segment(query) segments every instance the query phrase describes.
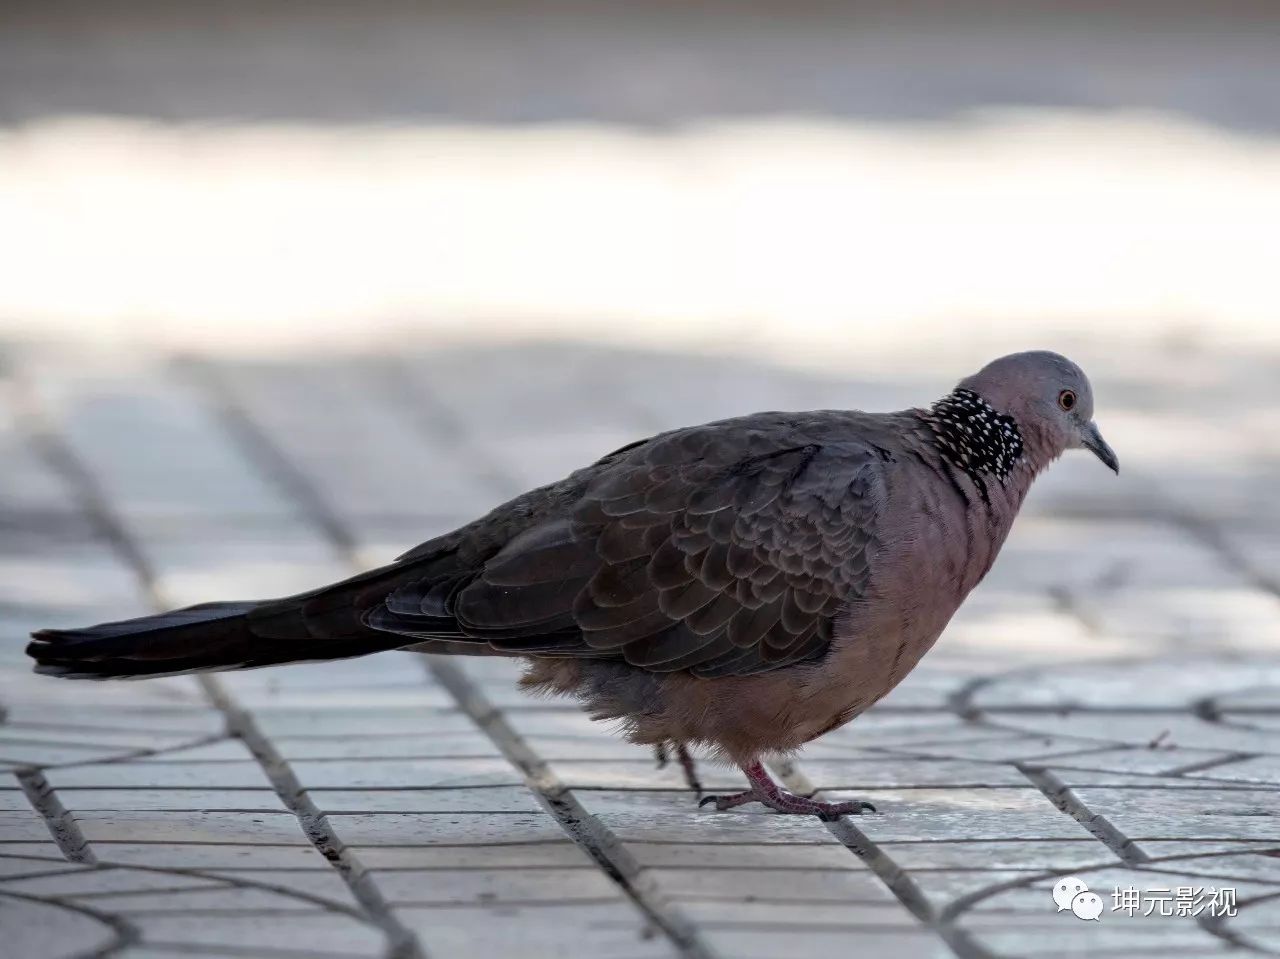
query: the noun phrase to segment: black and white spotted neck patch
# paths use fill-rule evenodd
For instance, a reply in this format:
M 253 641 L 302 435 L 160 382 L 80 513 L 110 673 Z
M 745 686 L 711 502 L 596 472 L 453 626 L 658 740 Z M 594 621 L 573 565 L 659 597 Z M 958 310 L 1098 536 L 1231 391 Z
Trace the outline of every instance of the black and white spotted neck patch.
M 999 413 L 976 393 L 966 389 L 957 389 L 935 403 L 925 417 L 945 458 L 953 465 L 977 479 L 983 473 L 991 474 L 1001 481 L 1005 481 L 1023 453 L 1023 441 L 1016 422 L 1012 417 Z

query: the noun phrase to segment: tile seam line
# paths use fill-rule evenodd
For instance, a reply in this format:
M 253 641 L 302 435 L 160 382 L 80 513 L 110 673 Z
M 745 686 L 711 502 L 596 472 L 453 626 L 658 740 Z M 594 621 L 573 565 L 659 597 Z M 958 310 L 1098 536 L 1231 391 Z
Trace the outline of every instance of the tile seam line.
M 1104 816 L 1091 810 L 1068 785 L 1051 770 L 1031 763 L 1013 763 L 1014 767 L 1039 789 L 1052 805 L 1065 815 L 1075 820 L 1125 864 L 1131 866 L 1145 865 L 1151 862 L 1151 857 Z
M 946 912 L 936 910 L 905 867 L 900 865 L 877 843 L 854 825 L 851 816 L 845 815 L 823 824 L 833 837 L 868 868 L 885 886 L 892 895 L 920 922 L 922 927 L 936 934 L 958 959 L 995 959 L 995 955 L 977 943 L 970 934 L 953 924 Z M 817 795 L 818 791 L 795 761 L 781 761 L 770 766 L 788 788 L 802 795 Z
M 530 790 L 571 839 L 608 875 L 650 920 L 656 923 L 688 959 L 710 959 L 716 955 L 698 934 L 693 924 L 679 912 L 666 907 L 650 894 L 642 874 L 644 870 L 610 829 L 581 805 L 569 787 L 565 786 L 458 665 L 437 657 L 425 657 L 425 669 L 458 700 L 459 704 L 510 762 L 523 772 Z
M 387 959 L 425 959 L 424 951 L 416 936 L 396 919 L 386 899 L 358 858 L 345 846 L 327 818 L 314 803 L 288 764 L 258 727 L 251 714 L 237 703 L 217 676 L 202 673 L 195 678 L 210 700 L 223 714 L 229 732 L 242 741 L 253 755 L 283 804 L 299 823 L 310 844 L 326 858 L 346 883 L 372 923 L 380 929 L 388 939 Z
M 87 838 L 72 815 L 61 802 L 56 792 L 40 769 L 29 767 L 13 772 L 23 792 L 34 809 L 42 818 L 54 842 L 68 862 L 90 865 L 98 864 L 98 860 Z
M 65 479 L 81 512 L 106 540 L 108 546 L 134 575 L 153 609 L 161 610 L 170 606 L 159 587 L 154 566 L 110 503 L 93 474 L 69 441 L 54 428 L 35 391 L 20 370 L 13 378 L 16 417 L 21 434 L 52 471 Z M 354 857 L 349 854 L 322 816 L 308 823 L 299 813 L 298 801 L 310 802 L 303 791 L 289 796 L 264 759 L 275 751 L 253 722 L 213 676 L 202 675 L 195 678 L 209 701 L 222 715 L 229 733 L 243 739 L 287 810 L 294 814 L 309 841 L 331 864 L 347 884 L 355 898 L 366 909 L 367 917 L 388 939 L 387 959 L 426 959 L 419 943 L 392 915 Z M 270 751 L 262 755 L 240 730 L 248 732 Z M 295 785 L 298 781 L 282 758 L 273 756 Z M 47 796 L 62 806 L 51 787 Z M 84 849 L 91 857 L 93 853 L 86 840 Z M 67 819 L 74 821 L 70 813 L 63 809 Z M 323 825 L 323 834 L 313 830 Z
M 715 953 L 700 939 L 692 923 L 662 906 L 642 888 L 641 869 L 611 830 L 583 808 L 570 789 L 564 786 L 460 668 L 437 657 L 424 657 L 427 675 L 433 676 L 524 778 L 527 785 L 551 817 L 619 888 L 644 916 L 658 927 L 687 959 L 714 959 Z M 300 494 L 307 522 L 311 522 L 335 552 L 352 570 L 362 570 L 357 542 L 340 515 L 330 507 L 324 495 L 287 452 L 279 448 L 208 362 L 189 363 L 205 399 L 213 404 L 213 416 L 227 432 L 246 463 L 289 494 Z M 495 735 L 494 728 L 502 728 L 502 736 Z M 572 820 L 587 829 L 575 829 Z
M 573 791 L 551 769 L 549 764 L 507 719 L 507 714 L 489 700 L 481 687 L 470 679 L 463 666 L 437 656 L 425 657 L 426 669 L 453 695 L 459 708 L 466 712 L 510 762 L 524 773 L 529 787 L 566 832 L 680 948 L 683 955 L 695 959 L 717 955 L 698 933 L 696 925 L 678 910 L 665 907 L 650 893 L 643 869 L 612 830 L 583 807 Z M 419 412 L 406 418 L 409 426 L 424 440 L 450 444 L 477 460 L 482 480 L 504 498 L 519 495 L 524 486 L 500 463 L 472 443 L 457 412 L 402 359 L 394 358 L 383 365 L 383 374 L 374 380 L 396 409 L 434 410 L 430 417 Z

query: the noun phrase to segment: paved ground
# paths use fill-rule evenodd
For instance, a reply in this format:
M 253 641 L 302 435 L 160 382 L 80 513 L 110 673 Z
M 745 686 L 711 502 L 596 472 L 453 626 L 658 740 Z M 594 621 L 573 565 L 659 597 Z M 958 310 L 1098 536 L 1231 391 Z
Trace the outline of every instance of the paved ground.
M 790 781 L 873 799 L 881 812 L 830 824 L 754 811 L 701 811 L 675 775 L 561 703 L 523 699 L 506 664 L 389 654 L 352 662 L 113 686 L 32 678 L 20 652 L 27 629 L 134 613 L 158 605 L 289 592 L 384 558 L 522 488 L 659 427 L 754 408 L 850 405 L 884 408 L 929 400 L 972 359 L 933 355 L 928 375 L 885 362 L 836 378 L 718 355 L 677 357 L 568 343 L 444 346 L 350 361 L 238 362 L 8 345 L 0 401 L 0 612 L 0 764 L 0 953 L 31 958 L 114 955 L 120 959 L 463 956 L 774 957 L 785 955 L 1186 957 L 1280 950 L 1280 748 L 1280 599 L 1276 358 L 1157 351 L 1144 362 L 1083 348 L 1099 386 L 1101 418 L 1126 467 L 1119 481 L 1085 457 L 1062 462 L 1037 490 L 1001 561 L 922 667 L 870 714 L 810 747 Z M 1191 902 L 1178 887 L 1236 890 L 1239 916 L 1141 914 L 1158 890 Z M 1099 923 L 1054 913 L 1052 883 L 1071 873 L 1103 896 Z M 1135 917 L 1112 909 L 1112 891 L 1133 886 L 1148 897 Z M 736 772 L 706 769 L 711 786 L 735 786 Z

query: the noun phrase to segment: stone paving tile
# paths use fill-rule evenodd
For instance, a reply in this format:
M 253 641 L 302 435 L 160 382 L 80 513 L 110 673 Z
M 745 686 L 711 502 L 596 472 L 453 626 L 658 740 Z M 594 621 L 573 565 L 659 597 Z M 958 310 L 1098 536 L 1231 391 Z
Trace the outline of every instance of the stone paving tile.
M 254 757 L 244 743 L 238 740 L 228 738 L 183 748 L 167 749 L 162 752 L 139 756 L 130 761 L 141 763 L 183 763 L 206 762 L 214 763 L 235 762 L 254 762 Z
M 744 899 L 729 893 L 725 900 L 716 900 L 710 897 L 680 899 L 681 910 L 700 926 L 718 926 L 731 928 L 752 927 L 761 928 L 778 927 L 790 929 L 794 932 L 838 928 L 881 931 L 914 932 L 919 930 L 919 920 L 894 899 L 841 899 L 836 902 L 775 902 L 748 896 Z
M 997 730 L 987 730 L 987 735 L 980 738 L 957 737 L 953 739 L 911 743 L 903 746 L 880 750 L 891 755 L 901 753 L 936 759 L 966 759 L 981 762 L 1045 761 L 1047 757 L 1070 757 L 1116 744 L 1112 742 L 1061 736 L 1007 734 Z
M 193 954 L 203 959 L 279 959 L 306 959 L 307 953 L 291 950 L 270 950 L 258 948 L 250 951 L 201 948 L 199 952 L 195 953 L 181 945 L 171 947 L 133 946 L 112 954 L 123 959 L 192 959 Z M 343 959 L 361 959 L 360 954 L 349 955 Z
M 62 850 L 50 838 L 40 842 L 26 842 L 16 841 L 8 843 L 4 843 L 0 849 L 0 858 L 26 860 L 37 860 L 56 863 L 62 863 L 66 858 Z
M 1144 839 L 1141 848 L 1156 861 L 1173 856 L 1179 859 L 1186 857 L 1203 857 L 1213 854 L 1257 853 L 1266 854 L 1280 850 L 1280 845 L 1273 840 L 1229 838 L 1196 838 L 1168 840 Z
M 131 921 L 146 941 L 161 944 L 181 944 L 199 948 L 236 948 L 244 951 L 299 950 L 299 930 L 306 929 L 305 950 L 318 957 L 364 955 L 379 956 L 385 945 L 380 931 L 356 919 L 330 913 L 307 915 L 300 923 L 283 922 L 274 915 L 236 915 L 178 916 L 162 915 L 132 916 Z
M 120 749 L 112 747 L 55 745 L 45 742 L 30 743 L 8 739 L 0 739 L 0 763 L 22 766 L 33 764 L 69 764 L 114 758 L 119 755 Z
M 22 877 L 79 872 L 89 869 L 89 867 L 65 861 L 57 847 L 50 843 L 49 847 L 52 855 L 48 857 L 38 857 L 13 854 L 6 849 L 0 851 L 0 882 L 22 881 Z
M 464 812 L 477 814 L 494 813 L 539 813 L 541 808 L 527 787 L 453 787 L 433 789 L 324 790 L 310 789 L 308 794 L 320 811 L 332 815 L 371 813 L 433 813 Z
M 209 843 L 205 844 L 185 844 L 106 842 L 99 841 L 93 848 L 101 863 L 168 869 L 192 870 L 283 869 L 306 867 L 321 869 L 328 868 L 325 858 L 311 846 L 262 844 Z
M 1139 842 L 1145 839 L 1168 839 L 1188 835 L 1206 838 L 1280 841 L 1280 823 L 1276 816 L 1276 793 L 1272 791 L 1194 791 L 1153 788 L 1145 789 L 1113 789 L 1101 786 L 1085 786 L 1072 789 L 1081 801 L 1093 812 L 1104 816 L 1126 836 Z
M 586 852 L 563 835 L 541 838 L 520 833 L 520 838 L 503 838 L 494 844 L 458 843 L 443 842 L 438 844 L 410 846 L 374 846 L 359 848 L 359 861 L 369 868 L 381 871 L 400 870 L 473 868 L 500 870 L 589 865 L 592 861 Z
M 1118 862 L 1116 854 L 1093 838 L 1075 838 L 1059 840 L 972 840 L 966 837 L 935 840 L 882 840 L 879 844 L 897 864 L 909 870 L 937 868 L 1047 871 L 1063 873 L 1084 867 Z
M 769 812 L 746 812 L 734 817 L 719 816 L 707 808 L 699 809 L 687 794 L 623 792 L 602 790 L 582 792 L 578 797 L 584 808 L 608 827 L 623 842 L 665 841 L 676 835 L 682 841 L 700 843 L 730 843 L 755 842 L 764 844 L 785 843 L 825 844 L 836 842 L 819 821 L 798 817 L 777 816 Z
M 1164 871 L 1177 872 L 1181 870 L 1185 872 L 1192 871 L 1201 878 L 1252 879 L 1263 882 L 1280 883 L 1280 850 L 1272 843 L 1267 852 L 1245 852 L 1229 855 L 1220 855 L 1199 859 L 1189 858 L 1159 862 L 1143 868 L 1147 871 L 1158 873 Z
M 840 843 L 835 842 L 786 845 L 774 844 L 765 845 L 746 840 L 740 843 L 690 841 L 679 837 L 665 841 L 657 840 L 633 843 L 627 849 L 640 866 L 655 870 L 691 869 L 697 871 L 720 870 L 759 870 L 771 873 L 785 871 L 777 880 L 783 883 L 790 871 L 859 872 L 864 868 L 862 862 Z
M 218 711 L 207 707 L 204 700 L 183 676 L 182 698 L 190 697 L 190 703 L 139 705 L 160 694 L 154 685 L 165 680 L 148 681 L 144 683 L 93 684 L 83 693 L 78 692 L 84 685 L 29 676 L 23 677 L 30 690 L 39 690 L 42 699 L 30 704 L 19 701 L 7 708 L 6 721 L 20 727 L 26 724 L 39 725 L 90 740 L 99 733 L 124 733 L 129 739 L 116 744 L 133 748 L 156 748 L 149 737 L 158 734 L 167 745 L 178 745 L 193 738 L 219 734 L 224 731 L 225 719 Z M 47 696 L 56 692 L 64 693 L 68 701 L 53 712 L 49 707 Z M 106 705 L 94 705 L 92 701 L 100 690 L 111 690 L 113 701 Z
M 112 751 L 116 755 L 152 750 L 176 750 L 200 739 L 188 733 L 178 732 L 165 734 L 154 730 L 115 730 L 98 725 L 81 725 L 37 724 L 9 721 L 3 727 L 3 739 L 31 745 L 41 744 L 90 746 Z
M 738 925 L 710 928 L 706 935 L 707 941 L 726 959 L 774 959 L 795 949 L 797 940 L 803 941 L 804 947 L 817 955 L 838 955 L 861 954 L 891 956 L 895 959 L 943 959 L 955 954 L 934 935 L 890 929 L 855 927 L 844 930 L 745 927 Z
M 274 790 L 245 788 L 241 789 L 139 788 L 59 787 L 57 791 L 65 806 L 79 813 L 126 811 L 165 811 L 188 812 L 231 810 L 247 814 L 279 812 L 282 808 L 280 799 Z
M 0 790 L 0 810 L 7 812 L 31 811 L 31 804 L 23 791 L 18 787 L 17 782 L 13 777 L 0 774 L 0 784 L 7 778 L 8 782 Z
M 1218 763 L 1229 759 L 1234 753 L 1218 750 L 1189 749 L 1167 744 L 1163 740 L 1153 748 L 1150 744 L 1136 744 L 1117 749 L 1105 749 L 1035 757 L 1031 764 L 1037 766 L 1051 766 L 1056 769 L 1070 769 L 1073 782 L 1087 781 L 1097 784 L 1128 781 L 1130 773 L 1167 777 L 1187 767 Z M 1167 778 L 1166 783 L 1170 788 L 1187 788 L 1196 786 L 1194 782 L 1181 778 L 1176 781 Z
M 253 712 L 256 726 L 274 740 L 278 739 L 285 743 L 295 740 L 343 737 L 360 742 L 380 739 L 385 736 L 404 736 L 420 729 L 422 738 L 437 734 L 448 736 L 475 733 L 475 725 L 469 717 L 455 709 L 400 707 L 395 708 L 373 707 L 362 709 L 343 707 L 329 709 L 303 708 L 286 710 L 259 706 Z
M 110 926 L 81 912 L 73 911 L 51 903 L 0 896 L 0 926 L 4 931 L 4 947 L 8 954 L 15 957 L 96 955 L 116 942 L 116 934 Z
M 1280 785 L 1280 756 L 1270 755 L 1253 757 L 1223 764 L 1203 771 L 1192 771 L 1185 773 L 1187 778 L 1218 786 L 1230 783 L 1254 783 L 1274 785 Z
M 505 759 L 498 757 L 471 758 L 453 757 L 423 759 L 347 760 L 329 762 L 297 761 L 291 766 L 306 789 L 379 788 L 403 789 L 416 788 L 499 786 L 522 785 L 522 777 Z
M 486 845 L 504 842 L 534 842 L 561 838 L 564 833 L 555 821 L 540 812 L 533 814 L 484 814 L 447 812 L 421 815 L 392 813 L 370 814 L 349 814 L 341 817 L 340 823 L 345 841 L 354 848 L 377 846 Z
M 314 868 L 314 863 L 312 868 L 297 868 L 287 869 L 253 868 L 246 870 L 224 869 L 215 868 L 206 870 L 202 874 L 214 878 L 229 880 L 237 884 L 284 890 L 294 894 L 317 898 L 339 906 L 357 911 L 361 908 L 353 896 L 350 887 L 337 872 L 331 869 Z
M 204 916 L 219 913 L 240 916 L 256 913 L 284 915 L 295 913 L 322 914 L 326 911 L 323 904 L 282 893 L 256 888 L 228 886 L 210 889 L 187 889 L 162 893 L 100 895 L 87 899 L 61 896 L 118 915 L 134 918 L 151 915 L 170 915 L 183 913 Z
M 966 758 L 905 758 L 890 754 L 873 753 L 866 756 L 840 760 L 826 759 L 817 760 L 803 759 L 803 769 L 810 781 L 823 789 L 847 789 L 937 787 L 955 785 L 1024 787 L 1029 786 L 1026 776 L 1010 764 L 995 762 L 976 762 Z
M 0 889 L 39 896 L 46 895 L 68 898 L 86 899 L 98 895 L 130 895 L 155 891 L 225 888 L 225 884 L 215 878 L 177 873 L 111 867 L 85 868 L 78 869 L 73 876 L 62 873 L 31 878 L 18 878 L 5 881 Z
M 884 907 L 886 922 L 902 908 L 893 895 L 873 872 L 863 866 L 846 850 L 851 863 L 849 869 L 790 869 L 780 872 L 770 869 L 764 856 L 750 867 L 737 868 L 718 865 L 712 869 L 698 867 L 666 868 L 650 868 L 645 870 L 646 881 L 655 883 L 664 897 L 683 902 L 739 906 L 749 909 L 754 905 L 788 905 L 787 915 L 823 904 L 840 903 L 878 905 Z
M 0 813 L 0 850 L 4 844 L 37 842 L 49 839 L 49 832 L 44 818 L 33 810 L 29 809 L 23 812 Z
M 196 812 L 146 812 L 90 813 L 78 810 L 72 814 L 82 833 L 89 841 L 175 843 L 232 843 L 311 846 L 293 813 L 282 811 L 275 813 L 256 813 L 202 811 Z
M 1185 711 L 1204 698 L 1217 697 L 1234 690 L 1280 685 L 1280 664 L 1265 658 L 1191 656 L 1170 660 L 1132 661 L 1113 664 L 1071 664 L 1036 670 L 1028 675 L 999 677 L 976 692 L 972 702 L 981 709 L 996 711 L 1009 707 L 1032 706 L 1050 710 L 1088 709 L 1114 712 L 1120 705 L 1128 712 L 1140 708 L 1175 711 Z
M 1087 835 L 1078 823 L 1060 813 L 1038 793 L 1019 788 L 966 789 L 957 787 L 907 790 L 860 790 L 882 813 L 858 818 L 858 827 L 877 842 L 896 840 L 943 840 L 962 834 L 968 840 L 1048 839 L 1072 839 Z M 845 798 L 844 791 L 832 790 L 829 795 L 835 799 Z
M 1092 710 L 1060 716 L 1037 714 L 999 717 L 999 722 L 1038 734 L 1056 727 L 1063 734 L 1114 742 L 1126 742 L 1132 745 L 1145 746 L 1153 742 L 1164 745 L 1211 751 L 1221 754 L 1276 751 L 1275 735 L 1267 731 L 1247 729 L 1215 722 L 1209 722 L 1194 715 L 1164 711 L 1136 715 L 1122 711 Z
M 1111 926 L 1103 935 L 1081 923 L 1069 926 L 1040 919 L 1027 922 L 1015 922 L 1000 916 L 989 925 L 967 924 L 961 926 L 971 933 L 979 945 L 999 955 L 1074 957 L 1108 956 L 1150 959 L 1168 955 L 1209 956 L 1232 954 L 1225 945 L 1197 932 L 1165 924 L 1151 923 L 1120 929 Z M 1187 952 L 1171 951 L 1189 947 Z
M 72 788 L 171 789 L 225 790 L 230 789 L 261 790 L 271 785 L 259 765 L 251 760 L 221 763 L 144 763 L 124 762 L 77 766 L 50 770 L 46 776 L 56 789 Z
M 584 864 L 577 867 L 530 867 L 502 871 L 475 869 L 400 870 L 395 872 L 374 871 L 374 875 L 383 894 L 396 906 L 490 904 L 516 904 L 624 901 L 625 897 L 613 881 L 593 867 Z
M 659 770 L 651 754 L 639 759 L 556 760 L 549 763 L 551 769 L 566 786 L 575 789 L 598 789 L 687 790 L 683 773 L 674 762 Z M 735 769 L 724 768 L 704 762 L 699 765 L 699 778 L 707 790 L 736 790 L 744 788 L 744 778 L 741 772 Z M 638 753 L 644 755 L 645 751 L 637 748 Z
M 532 959 L 548 959 L 570 955 L 587 955 L 601 959 L 645 959 L 678 955 L 668 940 L 639 918 L 630 904 L 612 903 L 573 903 L 562 905 L 434 907 L 402 908 L 397 913 L 417 933 L 432 955 L 446 959 L 507 954 L 517 942 L 520 956 Z
M 416 733 L 382 736 L 314 737 L 273 737 L 273 743 L 283 758 L 293 761 L 310 760 L 332 761 L 389 759 L 400 760 L 444 757 L 473 758 L 497 756 L 498 752 L 489 737 L 475 730 L 451 733 L 423 731 Z

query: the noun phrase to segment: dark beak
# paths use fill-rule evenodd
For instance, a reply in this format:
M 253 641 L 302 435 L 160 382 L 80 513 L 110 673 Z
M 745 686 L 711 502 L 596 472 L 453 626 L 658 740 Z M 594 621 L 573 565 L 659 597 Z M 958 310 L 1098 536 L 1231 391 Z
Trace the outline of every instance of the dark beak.
M 1111 469 L 1118 475 L 1119 470 L 1118 459 L 1114 452 L 1102 437 L 1096 425 L 1092 421 L 1082 428 L 1081 433 L 1082 445 L 1094 453 L 1101 462 Z

